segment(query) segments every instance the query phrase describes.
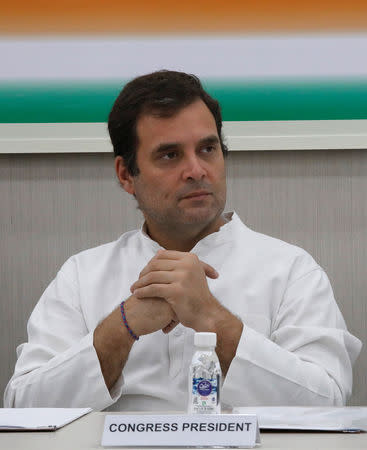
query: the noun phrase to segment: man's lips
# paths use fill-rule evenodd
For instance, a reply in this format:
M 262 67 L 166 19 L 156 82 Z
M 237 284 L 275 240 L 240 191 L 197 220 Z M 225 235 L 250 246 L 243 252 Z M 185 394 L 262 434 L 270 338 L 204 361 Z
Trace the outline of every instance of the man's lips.
M 184 199 L 195 198 L 202 198 L 211 194 L 210 192 L 206 191 L 197 191 L 190 193 L 183 197 Z

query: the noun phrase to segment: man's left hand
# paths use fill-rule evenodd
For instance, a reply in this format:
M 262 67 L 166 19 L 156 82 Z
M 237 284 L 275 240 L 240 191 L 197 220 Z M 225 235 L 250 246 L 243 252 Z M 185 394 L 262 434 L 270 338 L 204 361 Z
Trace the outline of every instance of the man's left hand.
M 141 272 L 139 278 L 131 287 L 131 292 L 139 299 L 155 297 L 163 298 L 169 303 L 176 314 L 179 321 L 185 326 L 192 328 L 197 331 L 209 331 L 213 329 L 216 320 L 223 308 L 210 292 L 206 277 L 217 278 L 218 274 L 213 267 L 201 261 L 195 254 L 177 251 L 159 250 L 156 255 Z

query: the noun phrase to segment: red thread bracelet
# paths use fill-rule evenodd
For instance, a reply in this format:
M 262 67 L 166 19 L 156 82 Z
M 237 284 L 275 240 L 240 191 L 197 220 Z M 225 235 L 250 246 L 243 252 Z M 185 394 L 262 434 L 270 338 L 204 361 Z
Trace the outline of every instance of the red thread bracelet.
M 122 301 L 120 306 L 123 322 L 125 326 L 129 333 L 136 341 L 139 340 L 139 337 L 135 335 L 129 326 L 127 322 L 127 321 L 124 309 L 124 305 L 125 301 Z

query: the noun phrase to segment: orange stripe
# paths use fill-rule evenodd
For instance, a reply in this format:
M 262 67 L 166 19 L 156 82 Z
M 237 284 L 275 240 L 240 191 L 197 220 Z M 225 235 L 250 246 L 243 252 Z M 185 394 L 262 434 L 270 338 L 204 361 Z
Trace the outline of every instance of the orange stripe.
M 0 33 L 14 34 L 31 33 L 117 33 L 198 32 L 244 32 L 289 31 L 320 31 L 367 30 L 367 0 L 361 0 L 320 0 L 305 0 L 301 3 L 293 0 L 267 0 L 246 2 L 242 0 L 234 0 L 227 2 L 212 0 L 187 0 L 177 3 L 172 0 L 143 0 L 127 2 L 120 0 L 112 0 L 105 2 L 98 0 L 62 0 L 58 2 L 51 2 L 43 0 L 19 0 L 15 2 L 6 2 L 2 0 L 4 4 L 0 6 Z

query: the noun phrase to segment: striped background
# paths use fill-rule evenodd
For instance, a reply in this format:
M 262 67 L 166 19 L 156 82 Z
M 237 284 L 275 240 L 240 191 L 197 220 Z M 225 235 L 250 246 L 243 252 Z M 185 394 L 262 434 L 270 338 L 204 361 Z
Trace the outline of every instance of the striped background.
M 89 122 L 105 122 L 114 99 L 126 80 L 143 73 L 162 68 L 184 70 L 200 76 L 211 94 L 222 103 L 224 121 L 346 120 L 367 118 L 367 1 L 310 1 L 299 3 L 284 0 L 255 2 L 233 1 L 227 4 L 205 0 L 199 2 L 189 1 L 174 5 L 166 0 L 131 2 L 65 1 L 54 4 L 39 0 L 28 2 L 20 0 L 15 5 L 9 2 L 1 6 L 0 23 L 0 123 Z
M 58 2 L 51 2 L 44 0 L 19 0 L 15 2 L 1 2 L 0 29 L 4 33 L 92 33 L 116 32 L 120 33 L 205 32 L 232 32 L 306 31 L 367 30 L 367 2 L 363 0 L 305 0 L 301 1 L 287 0 L 266 0 L 258 1 L 232 0 L 228 2 L 222 2 L 210 0 L 186 0 L 182 2 L 174 2 L 170 0 L 139 0 L 138 2 L 122 0 L 110 0 L 106 2 L 98 0 L 65 0 Z
M 210 93 L 221 102 L 224 121 L 315 120 L 342 120 L 367 119 L 367 57 L 367 34 L 343 34 L 261 37 L 212 37 L 196 36 L 166 39 L 154 37 L 137 38 L 117 37 L 88 37 L 8 39 L 0 42 L 0 57 L 3 67 L 0 77 L 0 123 L 83 122 L 105 122 L 112 104 L 125 81 L 137 75 L 164 68 L 187 71 L 200 77 Z

